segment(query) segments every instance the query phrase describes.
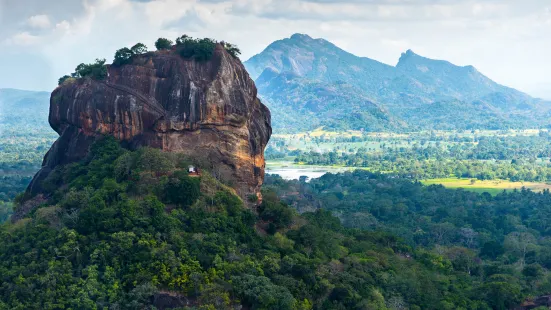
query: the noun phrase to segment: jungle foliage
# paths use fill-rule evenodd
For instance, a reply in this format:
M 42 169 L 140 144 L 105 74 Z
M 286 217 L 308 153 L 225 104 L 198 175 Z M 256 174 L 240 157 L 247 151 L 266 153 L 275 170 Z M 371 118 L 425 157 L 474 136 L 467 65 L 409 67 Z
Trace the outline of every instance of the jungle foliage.
M 152 309 L 158 296 L 178 296 L 190 305 L 187 309 L 236 309 L 242 305 L 251 309 L 429 309 L 502 309 L 519 302 L 526 292 L 521 285 L 496 271 L 492 277 L 484 278 L 468 271 L 470 250 L 465 250 L 465 263 L 421 248 L 414 248 L 393 235 L 385 232 L 345 228 L 337 218 L 322 210 L 300 215 L 279 200 L 274 192 L 266 191 L 258 212 L 251 212 L 231 190 L 204 171 L 200 178 L 189 177 L 184 170 L 193 161 L 180 155 L 164 153 L 153 149 L 125 150 L 112 138 L 106 138 L 93 145 L 87 158 L 81 162 L 60 167 L 43 184 L 51 193 L 50 201 L 39 206 L 18 223 L 0 225 L 0 234 L 3 241 L 0 245 L 0 309 Z M 526 270 L 525 275 L 539 277 L 539 268 Z

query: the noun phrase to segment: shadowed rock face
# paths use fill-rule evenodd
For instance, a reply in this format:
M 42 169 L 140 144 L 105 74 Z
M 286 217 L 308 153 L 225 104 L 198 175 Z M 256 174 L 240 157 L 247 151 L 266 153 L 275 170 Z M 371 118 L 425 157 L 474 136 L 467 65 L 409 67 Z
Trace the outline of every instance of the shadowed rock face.
M 271 123 L 270 112 L 257 97 L 257 89 L 240 61 L 228 54 L 221 45 L 217 45 L 214 55 L 211 60 L 204 62 L 183 59 L 171 51 L 150 53 L 134 58 L 131 64 L 118 67 L 110 66 L 108 78 L 104 81 L 84 79 L 58 87 L 51 95 L 49 123 L 60 136 L 46 155 L 41 169 L 34 178 L 28 189 L 33 195 L 42 192 L 41 183 L 56 166 L 80 160 L 86 156 L 90 145 L 102 135 L 112 135 L 129 148 L 148 146 L 171 152 L 181 152 L 212 166 L 217 174 L 231 182 L 242 197 L 258 193 L 264 177 L 264 149 L 271 135 Z

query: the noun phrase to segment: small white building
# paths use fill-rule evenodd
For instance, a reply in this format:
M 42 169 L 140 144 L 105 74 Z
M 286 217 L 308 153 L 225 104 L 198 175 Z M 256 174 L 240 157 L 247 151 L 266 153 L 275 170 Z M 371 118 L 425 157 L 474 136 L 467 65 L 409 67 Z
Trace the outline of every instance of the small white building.
M 191 176 L 196 177 L 201 175 L 200 170 L 194 166 L 191 166 L 191 164 L 188 168 L 188 175 Z

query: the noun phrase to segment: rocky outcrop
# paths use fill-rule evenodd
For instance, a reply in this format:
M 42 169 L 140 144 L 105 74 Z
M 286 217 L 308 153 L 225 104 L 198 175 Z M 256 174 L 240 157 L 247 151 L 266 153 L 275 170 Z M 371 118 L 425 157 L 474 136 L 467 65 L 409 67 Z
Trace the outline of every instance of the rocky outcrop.
M 134 57 L 131 64 L 120 66 L 109 66 L 107 79 L 103 81 L 84 79 L 65 83 L 54 91 L 51 96 L 49 120 L 51 126 L 60 136 L 46 155 L 41 169 L 27 189 L 32 195 L 42 192 L 41 183 L 56 166 L 78 161 L 87 155 L 89 147 L 95 140 L 104 135 L 112 135 L 127 147 L 134 149 L 143 146 L 158 148 L 168 152 L 180 152 L 209 165 L 224 179 L 228 180 L 242 197 L 258 193 L 264 177 L 264 149 L 271 135 L 271 123 L 270 112 L 257 97 L 257 89 L 240 61 L 229 54 L 218 44 L 211 60 L 204 62 L 183 59 L 173 51 L 153 52 Z

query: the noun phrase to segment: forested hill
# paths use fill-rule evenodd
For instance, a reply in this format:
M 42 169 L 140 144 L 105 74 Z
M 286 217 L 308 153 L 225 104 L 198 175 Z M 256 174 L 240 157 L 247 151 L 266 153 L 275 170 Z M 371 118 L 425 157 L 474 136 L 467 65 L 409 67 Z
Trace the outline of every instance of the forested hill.
M 48 200 L 36 197 L 23 203 L 20 196 L 15 223 L 0 225 L 0 309 L 268 309 L 272 310 L 357 309 L 391 310 L 398 309 L 506 309 L 520 303 L 525 293 L 518 284 L 494 271 L 495 276 L 485 281 L 473 263 L 470 251 L 457 250 L 457 259 L 450 260 L 422 248 L 413 248 L 398 238 L 382 231 L 347 229 L 327 211 L 321 211 L 300 215 L 279 200 L 273 192 L 263 191 L 264 200 L 255 211 L 249 210 L 232 189 L 216 180 L 206 168 L 199 177 L 188 176 L 187 167 L 193 162 L 183 154 L 167 153 L 156 149 L 124 150 L 112 136 L 94 143 L 87 158 L 80 162 L 59 167 L 43 185 L 51 193 Z M 529 274 L 540 275 L 536 269 Z M 58 186 L 60 180 L 66 185 Z
M 359 57 L 345 51 L 323 39 L 314 39 L 304 34 L 296 34 L 289 38 L 277 41 L 269 45 L 264 51 L 248 60 L 245 64 L 250 74 L 257 81 L 260 95 L 274 112 L 274 127 L 280 131 L 301 131 L 324 126 L 331 129 L 402 130 L 435 129 L 495 129 L 535 127 L 548 124 L 549 103 L 532 97 L 514 89 L 503 86 L 491 80 L 471 66 L 460 67 L 444 60 L 435 60 L 420 56 L 409 50 L 402 54 L 396 66 L 392 66 L 364 57 Z

